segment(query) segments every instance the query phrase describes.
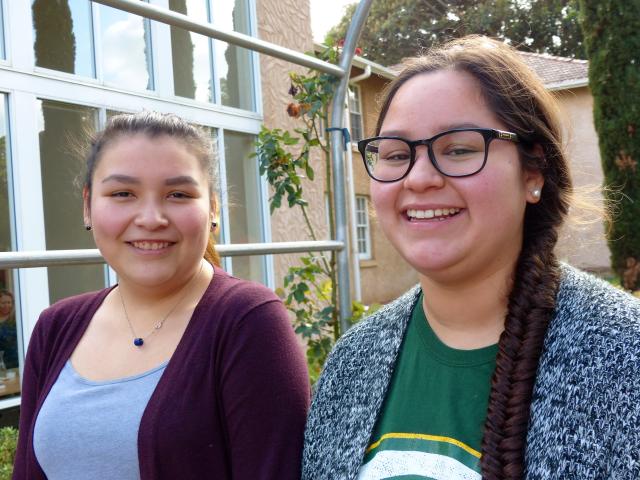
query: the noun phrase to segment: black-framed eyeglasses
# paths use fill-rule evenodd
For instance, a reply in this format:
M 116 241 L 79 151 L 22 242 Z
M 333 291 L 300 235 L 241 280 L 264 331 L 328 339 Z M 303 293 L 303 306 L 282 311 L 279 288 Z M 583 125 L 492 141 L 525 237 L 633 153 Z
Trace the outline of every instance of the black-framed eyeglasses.
M 442 132 L 428 139 L 412 141 L 397 136 L 382 136 L 365 139 L 358 142 L 358 148 L 363 158 L 366 170 L 370 177 L 379 182 L 394 182 L 402 179 L 408 175 L 416 161 L 416 147 L 423 145 L 427 146 L 429 159 L 435 168 L 442 174 L 449 177 L 467 177 L 478 173 L 483 169 L 487 161 L 489 145 L 493 139 L 519 142 L 518 134 L 494 129 L 482 128 L 461 128 Z

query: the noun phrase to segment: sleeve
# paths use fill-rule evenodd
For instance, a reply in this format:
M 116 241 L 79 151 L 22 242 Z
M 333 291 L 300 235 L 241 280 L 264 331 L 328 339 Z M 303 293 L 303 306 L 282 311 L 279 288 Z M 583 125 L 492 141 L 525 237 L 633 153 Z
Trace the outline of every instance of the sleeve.
M 310 386 L 305 359 L 298 339 L 294 333 L 285 308 L 279 300 L 270 300 L 250 310 L 238 323 L 228 346 L 221 375 L 222 397 L 226 419 L 233 480 L 299 480 L 300 474 L 304 427 L 310 400 Z
M 18 441 L 14 463 L 13 480 L 33 480 L 40 472 L 35 473 L 36 468 L 32 464 L 32 429 L 38 401 L 46 373 L 44 369 L 44 348 L 46 335 L 44 323 L 44 312 L 37 323 L 31 336 L 26 356 L 22 379 L 21 397 Z
M 627 346 L 625 350 L 628 354 L 620 358 L 618 362 L 625 374 L 618 382 L 618 390 L 615 404 L 616 410 L 614 419 L 615 423 L 614 432 L 613 452 L 609 457 L 610 464 L 609 477 L 624 480 L 640 480 L 640 344 L 636 336 L 635 343 L 629 342 L 632 347 Z

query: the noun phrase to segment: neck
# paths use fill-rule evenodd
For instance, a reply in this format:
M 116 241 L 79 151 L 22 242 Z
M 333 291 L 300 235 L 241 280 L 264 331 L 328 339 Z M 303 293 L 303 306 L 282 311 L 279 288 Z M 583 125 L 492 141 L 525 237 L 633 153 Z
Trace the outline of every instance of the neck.
M 199 265 L 195 271 L 179 285 L 173 284 L 167 287 L 157 286 L 150 287 L 137 285 L 122 279 L 118 282 L 119 295 L 122 295 L 126 304 L 126 308 L 132 311 L 145 312 L 165 311 L 168 305 L 174 305 L 176 301 L 180 301 L 181 306 L 189 304 L 193 295 L 190 293 L 204 291 L 210 282 L 213 275 L 213 269 L 209 263 L 203 260 L 203 263 Z M 184 301 L 179 300 L 184 297 Z
M 486 274 L 481 280 L 466 281 L 451 283 L 443 283 L 424 276 L 419 277 L 424 294 L 424 309 L 429 324 L 441 341 L 452 348 L 463 349 L 477 349 L 497 343 L 504 328 L 504 322 L 507 311 L 508 296 L 511 289 L 514 265 L 509 265 Z

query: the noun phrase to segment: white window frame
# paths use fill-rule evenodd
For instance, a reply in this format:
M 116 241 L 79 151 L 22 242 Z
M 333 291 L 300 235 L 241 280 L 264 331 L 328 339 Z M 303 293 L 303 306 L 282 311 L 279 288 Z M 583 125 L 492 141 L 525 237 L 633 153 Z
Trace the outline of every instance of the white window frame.
M 364 195 L 355 195 L 356 206 L 354 222 L 356 227 L 356 242 L 359 260 L 368 260 L 372 259 L 371 236 L 371 231 L 369 217 L 369 198 Z M 361 231 L 364 231 L 364 236 L 359 235 Z M 364 222 L 359 222 L 360 218 L 364 218 Z M 364 249 L 361 250 L 361 245 L 364 245 Z
M 144 109 L 176 114 L 191 122 L 216 129 L 223 137 L 225 129 L 258 136 L 263 122 L 258 54 L 253 51 L 253 93 L 256 103 L 256 111 L 241 110 L 212 103 L 199 102 L 174 96 L 170 48 L 170 28 L 166 25 L 152 21 L 151 38 L 155 91 L 128 91 L 112 85 L 105 85 L 100 81 L 99 58 L 95 58 L 97 79 L 36 67 L 33 45 L 31 2 L 0 0 L 3 9 L 4 27 L 5 60 L 0 59 L 0 92 L 7 95 L 8 117 L 7 142 L 11 157 L 7 164 L 8 178 L 13 180 L 8 190 L 13 191 L 12 205 L 14 247 L 16 251 L 46 250 L 41 174 L 39 136 L 37 112 L 39 99 L 50 100 L 99 109 L 100 124 L 104 124 L 106 109 L 130 112 Z M 39 315 L 49 304 L 47 268 L 24 268 L 15 270 L 17 305 L 20 309 L 22 340 L 19 349 L 25 350 Z M 268 187 L 265 180 L 256 178 L 262 203 L 263 241 L 271 242 L 270 221 L 268 210 Z M 272 257 L 265 257 L 265 280 L 268 285 L 275 285 Z M 249 0 L 251 28 L 253 35 L 257 32 L 255 0 Z M 0 410 L 18 404 L 21 400 L 17 397 L 0 401 Z M 150 3 L 166 8 L 168 0 L 150 0 Z M 116 281 L 114 271 L 107 274 L 109 284 Z M 222 204 L 226 204 L 225 189 L 221 187 Z M 79 235 L 82 225 L 82 219 L 78 219 Z M 166 54 L 158 49 L 169 49 Z M 222 146 L 218 152 L 225 152 Z
M 360 85 L 349 85 L 350 94 L 348 96 L 349 124 L 350 123 L 352 137 L 351 140 L 352 144 L 355 144 L 364 137 L 364 128 L 362 110 L 362 99 Z M 359 130 L 360 134 L 360 138 L 353 133 Z

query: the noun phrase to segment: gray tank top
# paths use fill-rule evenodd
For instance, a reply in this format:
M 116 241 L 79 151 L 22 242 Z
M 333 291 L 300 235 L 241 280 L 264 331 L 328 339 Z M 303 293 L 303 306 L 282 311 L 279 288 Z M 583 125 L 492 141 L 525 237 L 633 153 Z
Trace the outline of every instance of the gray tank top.
M 155 388 L 168 362 L 142 374 L 108 381 L 93 381 L 83 378 L 75 370 L 68 360 L 38 413 L 34 429 L 33 444 L 36 458 L 49 480 L 117 479 L 121 480 L 140 479 L 137 443 L 138 431 L 142 415 Z

